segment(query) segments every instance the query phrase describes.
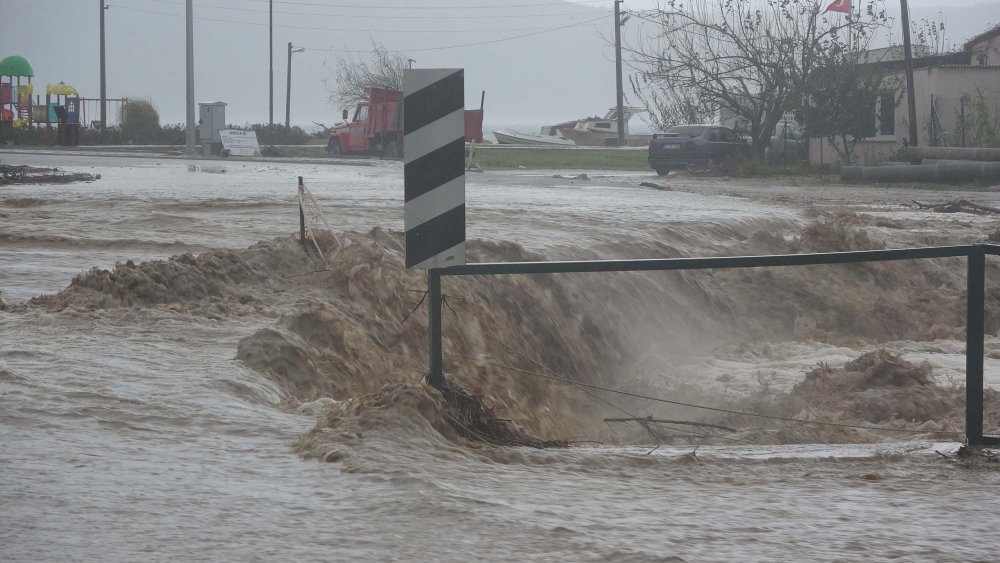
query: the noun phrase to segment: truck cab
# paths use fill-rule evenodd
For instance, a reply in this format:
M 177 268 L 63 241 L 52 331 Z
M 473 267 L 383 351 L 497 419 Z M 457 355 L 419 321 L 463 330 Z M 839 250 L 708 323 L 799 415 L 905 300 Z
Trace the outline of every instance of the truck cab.
M 358 102 L 352 113 L 348 110 L 343 111 L 343 122 L 330 129 L 326 153 L 330 156 L 369 154 L 387 158 L 399 158 L 403 156 L 403 93 L 396 90 L 376 88 L 366 88 L 367 98 Z M 465 110 L 465 135 L 466 142 L 483 142 L 482 130 L 483 112 L 482 107 L 478 110 Z
M 353 112 L 353 118 L 348 110 L 344 110 L 343 118 L 345 121 L 332 129 L 328 138 L 327 153 L 331 156 L 346 154 L 371 154 L 389 158 L 397 158 L 402 155 L 402 92 L 375 88 L 368 88 L 368 98 L 359 102 Z

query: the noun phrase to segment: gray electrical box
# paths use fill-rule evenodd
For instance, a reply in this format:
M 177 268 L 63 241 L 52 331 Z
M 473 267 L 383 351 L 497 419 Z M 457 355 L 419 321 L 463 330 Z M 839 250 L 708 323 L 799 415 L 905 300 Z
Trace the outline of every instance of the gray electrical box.
M 199 103 L 199 140 L 202 145 L 203 149 L 205 155 L 215 154 L 219 154 L 222 149 L 221 137 L 219 131 L 226 128 L 225 109 L 227 104 L 220 101 L 215 102 Z

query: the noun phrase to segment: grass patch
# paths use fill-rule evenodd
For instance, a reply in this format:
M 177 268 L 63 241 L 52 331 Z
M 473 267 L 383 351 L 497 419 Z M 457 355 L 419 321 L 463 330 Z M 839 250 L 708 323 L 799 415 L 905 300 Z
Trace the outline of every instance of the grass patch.
M 838 172 L 829 165 L 814 166 L 806 162 L 795 162 L 784 164 L 770 164 L 757 160 L 743 160 L 729 171 L 731 176 L 739 178 L 797 177 L 812 177 L 835 176 Z
M 276 149 L 277 153 L 268 152 L 268 149 L 262 145 L 262 155 L 267 156 L 294 157 L 327 158 L 326 149 L 326 145 L 317 145 L 309 144 L 307 145 L 283 146 Z
M 485 170 L 525 169 L 572 170 L 650 170 L 646 159 L 648 151 L 610 148 L 581 149 L 571 148 L 513 148 L 484 145 L 476 145 L 474 163 Z

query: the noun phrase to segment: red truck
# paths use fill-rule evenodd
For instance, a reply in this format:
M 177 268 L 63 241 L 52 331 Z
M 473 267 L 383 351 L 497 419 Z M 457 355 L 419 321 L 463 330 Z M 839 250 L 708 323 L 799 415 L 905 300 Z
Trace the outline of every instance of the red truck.
M 400 158 L 403 153 L 403 95 L 400 91 L 377 88 L 367 88 L 367 99 L 358 103 L 351 121 L 347 121 L 349 117 L 349 110 L 344 110 L 343 115 L 345 122 L 337 125 L 331 129 L 328 140 L 327 152 L 330 157 L 345 154 L 371 154 L 387 158 Z M 482 129 L 483 107 L 478 110 L 465 110 L 465 138 L 467 142 L 482 142 L 483 138 Z

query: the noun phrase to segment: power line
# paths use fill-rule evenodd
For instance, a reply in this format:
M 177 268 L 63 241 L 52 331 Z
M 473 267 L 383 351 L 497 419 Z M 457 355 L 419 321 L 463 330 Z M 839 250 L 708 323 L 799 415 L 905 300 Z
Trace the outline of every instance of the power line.
M 491 365 L 515 372 L 558 381 L 576 386 L 580 386 L 636 398 L 680 406 L 730 414 L 805 424 L 845 428 L 907 433 L 924 433 L 919 430 L 894 428 L 819 421 L 772 415 L 767 415 L 682 402 L 665 399 L 574 381 L 570 379 L 519 368 L 501 363 L 491 362 Z
M 569 28 L 583 26 L 605 18 L 601 17 L 569 25 L 552 28 L 504 28 L 465 30 L 459 29 L 437 30 L 404 30 L 349 28 L 335 28 L 315 26 L 299 26 L 275 24 L 274 27 L 293 29 L 321 31 L 352 32 L 397 33 L 454 33 L 458 32 L 471 33 L 501 32 L 524 31 L 532 30 L 535 32 L 501 39 L 459 45 L 407 50 L 413 52 L 439 50 L 494 43 L 536 35 Z M 267 27 L 267 23 L 204 17 L 196 17 L 197 20 Z M 122 10 L 181 18 L 186 17 L 179 14 L 115 5 L 114 7 Z M 306 50 L 354 53 L 368 52 L 359 50 L 347 50 L 312 48 Z
M 310 16 L 344 18 L 385 20 L 390 19 L 401 19 L 405 20 L 418 19 L 480 19 L 513 18 L 524 19 L 525 14 L 521 13 L 513 14 L 469 15 L 413 15 L 371 14 L 346 14 L 311 12 L 275 11 L 276 14 L 295 16 Z M 195 7 L 201 8 L 254 13 L 269 13 L 266 9 L 239 8 L 208 4 L 199 4 Z M 535 14 L 530 14 L 531 18 L 563 16 L 580 16 L 579 10 L 572 12 L 562 12 Z M 180 0 L 146 0 L 144 1 L 173 5 L 180 5 L 184 3 Z
M 389 50 L 389 52 L 404 52 L 408 53 L 433 51 L 484 45 L 499 43 L 522 38 L 539 35 L 561 30 L 587 25 L 604 19 L 606 18 L 602 17 L 574 24 L 559 27 L 551 28 L 541 31 L 492 40 L 455 45 L 437 47 L 401 50 Z M 348 53 L 365 53 L 370 52 L 365 50 L 348 50 L 332 49 L 312 48 L 306 47 L 305 50 Z
M 420 10 L 462 10 L 485 9 L 530 8 L 542 6 L 556 6 L 565 7 L 568 2 L 563 1 L 549 2 L 535 2 L 524 4 L 506 4 L 473 6 L 463 5 L 402 6 L 398 5 L 344 4 L 321 3 L 286 0 L 274 0 L 275 4 L 327 7 L 362 9 Z M 599 4 L 606 4 L 606 0 L 583 0 L 571 3 L 580 5 Z M 249 0 L 256 2 L 266 2 L 269 0 Z
M 595 392 L 580 385 L 575 385 L 579 390 L 595 399 L 633 419 L 640 419 L 636 415 L 604 398 Z M 493 340 L 519 356 L 529 362 L 548 372 L 553 375 L 561 375 L 545 365 L 521 352 L 517 351 L 514 347 L 495 337 L 489 337 Z M 697 432 L 672 426 L 661 424 L 662 427 L 679 433 L 690 434 L 700 436 L 711 436 L 704 432 Z M 663 445 L 662 437 L 649 426 L 645 426 L 646 430 L 651 434 L 658 443 L 657 449 Z M 608 427 L 614 432 L 609 423 Z

